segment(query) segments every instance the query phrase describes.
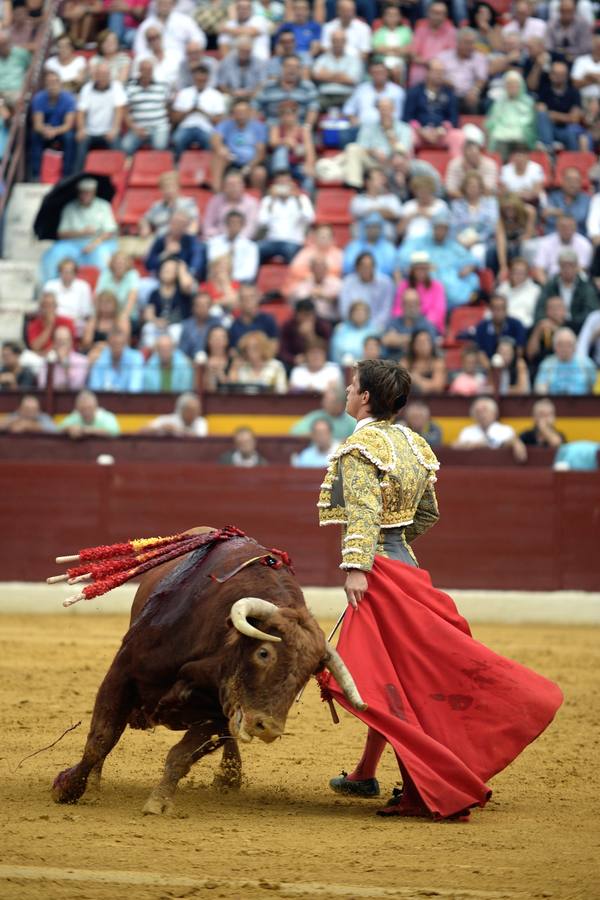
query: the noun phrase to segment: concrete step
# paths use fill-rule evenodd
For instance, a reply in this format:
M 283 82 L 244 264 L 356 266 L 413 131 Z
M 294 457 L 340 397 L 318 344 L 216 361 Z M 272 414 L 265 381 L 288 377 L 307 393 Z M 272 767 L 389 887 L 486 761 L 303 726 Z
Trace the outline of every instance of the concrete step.
M 25 183 L 14 185 L 7 207 L 4 232 L 3 253 L 5 259 L 17 261 L 28 261 L 37 265 L 45 249 L 50 246 L 52 242 L 40 241 L 33 235 L 33 224 L 44 196 L 51 189 L 51 185 Z
M 14 340 L 21 341 L 24 315 L 34 312 L 37 307 L 36 295 L 38 280 L 38 266 L 36 262 L 17 262 L 10 260 L 0 260 L 0 340 Z

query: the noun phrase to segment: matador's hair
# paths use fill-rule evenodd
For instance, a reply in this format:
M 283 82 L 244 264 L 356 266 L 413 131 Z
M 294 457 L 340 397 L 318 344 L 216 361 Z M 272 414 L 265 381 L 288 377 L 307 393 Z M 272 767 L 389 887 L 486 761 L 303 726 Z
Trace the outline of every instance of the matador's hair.
M 368 391 L 371 413 L 375 419 L 393 419 L 406 403 L 410 391 L 411 379 L 408 371 L 393 360 L 360 360 L 356 366 L 361 392 Z

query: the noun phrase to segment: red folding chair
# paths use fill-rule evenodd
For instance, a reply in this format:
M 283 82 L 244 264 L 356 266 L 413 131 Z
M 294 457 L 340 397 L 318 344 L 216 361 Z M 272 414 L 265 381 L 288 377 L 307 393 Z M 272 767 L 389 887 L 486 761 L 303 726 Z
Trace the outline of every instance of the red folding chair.
M 582 177 L 582 188 L 587 191 L 590 187 L 589 170 L 598 163 L 598 157 L 593 152 L 575 151 L 563 151 L 558 154 L 556 161 L 555 174 L 555 181 L 558 185 L 565 169 L 572 168 L 576 168 L 580 173 Z
M 458 334 L 466 331 L 471 328 L 475 328 L 484 317 L 486 310 L 486 306 L 472 306 L 463 306 L 453 309 L 450 315 L 444 346 L 453 347 L 457 346 L 462 339 L 458 339 Z
M 93 291 L 95 290 L 99 277 L 100 272 L 97 267 L 86 265 L 78 267 L 77 276 L 87 282 Z
M 193 198 L 197 203 L 201 217 L 204 215 L 208 203 L 213 195 L 212 191 L 202 188 L 182 187 L 182 194 Z
M 128 181 L 129 187 L 157 187 L 160 175 L 165 172 L 174 170 L 175 166 L 173 155 L 170 151 L 141 150 L 134 155 L 129 177 Z
M 210 166 L 211 152 L 204 150 L 188 150 L 183 153 L 179 161 L 178 170 L 181 187 L 199 187 L 205 185 L 210 184 Z
M 316 223 L 321 224 L 342 225 L 349 226 L 352 222 L 352 217 L 349 210 L 350 204 L 356 193 L 350 189 L 344 188 L 334 188 L 330 187 L 320 189 L 317 195 L 315 212 L 316 218 Z
M 459 127 L 463 127 L 467 124 L 471 124 L 475 125 L 481 129 L 485 134 L 484 124 L 485 120 L 485 116 L 481 115 L 474 115 L 466 114 L 464 115 L 460 115 L 459 120 Z
M 125 192 L 122 203 L 117 215 L 117 221 L 122 228 L 132 231 L 136 231 L 140 220 L 154 202 L 161 198 L 160 192 L 157 188 L 153 189 L 147 188 L 133 188 L 129 187 Z
M 427 149 L 425 148 L 417 151 L 417 157 L 431 164 L 438 172 L 443 180 L 445 178 L 446 170 L 450 161 L 450 155 L 447 150 L 439 149 Z
M 292 316 L 293 312 L 292 308 L 285 303 L 269 303 L 260 305 L 259 312 L 264 312 L 270 314 L 276 321 L 279 327 L 285 324 Z
M 534 150 L 529 153 L 531 161 L 535 162 L 542 166 L 545 178 L 544 183 L 544 187 L 549 187 L 553 182 L 554 178 L 553 176 L 552 163 L 550 158 L 546 152 L 542 150 Z
M 85 171 L 90 173 L 107 175 L 113 177 L 125 171 L 127 158 L 123 151 L 106 149 L 96 149 L 88 152 L 85 162 Z
M 352 240 L 351 226 L 346 224 L 334 224 L 336 223 L 330 225 L 332 232 L 335 245 L 340 248 L 344 247 Z
M 63 162 L 63 152 L 51 149 L 45 149 L 43 153 L 40 174 L 40 182 L 43 184 L 55 184 L 61 179 Z
M 281 264 L 273 263 L 266 263 L 260 267 L 257 280 L 257 286 L 260 293 L 264 294 L 272 292 L 276 292 L 283 293 L 282 289 L 287 267 Z

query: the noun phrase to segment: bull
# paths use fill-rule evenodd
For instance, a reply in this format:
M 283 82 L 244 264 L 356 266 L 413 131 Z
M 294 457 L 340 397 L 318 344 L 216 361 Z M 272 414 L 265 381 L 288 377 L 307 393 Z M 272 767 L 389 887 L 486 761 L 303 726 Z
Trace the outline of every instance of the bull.
M 97 694 L 90 729 L 80 763 L 59 773 L 53 784 L 54 799 L 61 803 L 74 803 L 84 794 L 90 775 L 99 780 L 104 762 L 127 726 L 146 729 L 158 725 L 186 733 L 167 755 L 163 776 L 144 805 L 144 814 L 161 814 L 172 810 L 177 785 L 196 761 L 221 747 L 224 753 L 214 782 L 220 787 L 240 788 L 242 768 L 237 741 L 249 742 L 255 737 L 268 744 L 283 734 L 288 713 L 296 695 L 312 675 L 328 668 L 355 708 L 365 708 L 352 679 L 339 655 L 328 643 L 306 604 L 294 572 L 250 537 L 236 536 L 224 543 L 211 544 L 151 569 L 141 580 L 133 602 L 129 628 Z M 190 533 L 212 531 L 203 527 Z

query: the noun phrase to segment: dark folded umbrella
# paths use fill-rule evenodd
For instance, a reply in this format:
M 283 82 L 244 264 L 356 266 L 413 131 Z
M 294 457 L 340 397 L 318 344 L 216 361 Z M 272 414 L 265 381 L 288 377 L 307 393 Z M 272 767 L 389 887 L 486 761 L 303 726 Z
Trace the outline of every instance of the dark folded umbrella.
M 33 226 L 34 233 L 40 240 L 49 239 L 57 239 L 57 234 L 62 211 L 66 204 L 76 199 L 78 195 L 77 186 L 81 180 L 93 178 L 97 183 L 97 196 L 110 202 L 115 194 L 115 189 L 109 176 L 105 175 L 86 172 L 82 172 L 60 181 L 47 193 L 42 202 Z

